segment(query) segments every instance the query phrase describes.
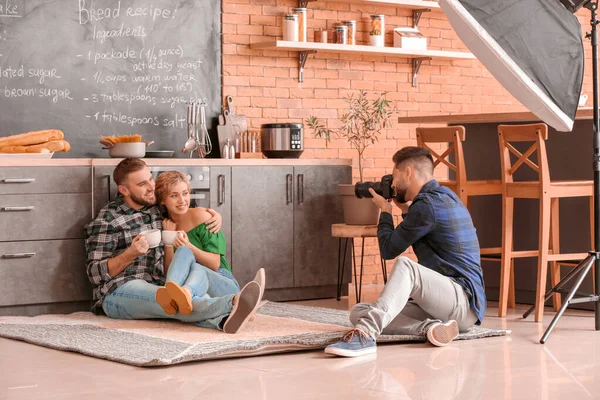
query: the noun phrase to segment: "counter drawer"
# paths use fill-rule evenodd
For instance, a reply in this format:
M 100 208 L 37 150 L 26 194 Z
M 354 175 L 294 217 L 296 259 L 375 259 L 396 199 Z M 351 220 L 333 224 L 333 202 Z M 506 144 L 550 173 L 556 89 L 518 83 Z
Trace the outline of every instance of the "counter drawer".
M 84 226 L 92 220 L 91 205 L 91 193 L 83 194 L 58 194 L 36 195 L 0 195 L 0 242 L 5 241 L 84 238 Z
M 86 258 L 84 240 L 59 240 L 16 242 L 8 242 L 0 243 L 0 306 L 5 306 L 61 302 L 91 300 L 92 296 L 92 287 L 87 278 L 85 262 Z
M 26 194 L 49 193 L 87 193 L 91 192 L 91 167 L 0 167 L 0 194 Z

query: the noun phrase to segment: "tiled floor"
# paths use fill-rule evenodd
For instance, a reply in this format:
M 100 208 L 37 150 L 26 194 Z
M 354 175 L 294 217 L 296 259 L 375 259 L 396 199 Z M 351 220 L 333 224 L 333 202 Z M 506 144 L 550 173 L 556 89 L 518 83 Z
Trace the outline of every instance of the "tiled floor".
M 545 346 L 537 343 L 545 326 L 521 319 L 518 312 L 513 311 L 506 320 L 495 317 L 497 310 L 492 306 L 484 323 L 485 327 L 513 329 L 512 336 L 457 342 L 446 348 L 435 348 L 426 344 L 381 345 L 375 358 L 359 359 L 332 358 L 319 351 L 186 364 L 172 367 L 142 369 L 80 355 L 48 349 L 12 340 L 0 339 L 0 399 L 228 399 L 421 399 L 551 399 L 572 400 L 600 398 L 600 332 L 594 331 L 594 315 L 589 312 L 573 312 L 563 318 Z M 344 309 L 350 306 L 347 298 L 338 303 L 334 299 L 302 303 Z M 546 324 L 550 323 L 551 315 L 548 309 Z

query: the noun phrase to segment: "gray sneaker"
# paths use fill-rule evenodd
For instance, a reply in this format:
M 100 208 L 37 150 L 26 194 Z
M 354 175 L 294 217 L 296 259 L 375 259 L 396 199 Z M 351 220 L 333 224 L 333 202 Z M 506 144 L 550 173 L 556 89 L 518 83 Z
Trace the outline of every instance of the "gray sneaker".
M 427 334 L 427 338 L 430 343 L 436 346 L 441 347 L 445 346 L 451 343 L 459 334 L 459 330 L 457 322 L 455 320 L 451 320 L 445 323 L 435 323 L 428 329 Z
M 223 331 L 229 334 L 233 334 L 242 329 L 249 319 L 253 312 L 258 306 L 260 302 L 260 287 L 258 283 L 251 281 L 243 287 L 238 296 L 237 301 L 232 310 L 223 327 Z

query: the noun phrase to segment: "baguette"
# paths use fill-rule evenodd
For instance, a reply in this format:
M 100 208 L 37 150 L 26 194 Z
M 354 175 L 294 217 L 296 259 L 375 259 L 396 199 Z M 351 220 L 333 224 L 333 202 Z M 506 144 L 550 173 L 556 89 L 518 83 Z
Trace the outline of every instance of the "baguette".
M 0 138 L 0 147 L 13 146 L 25 146 L 41 144 L 52 141 L 60 140 L 64 139 L 64 135 L 62 131 L 58 130 L 41 130 L 43 131 L 38 131 L 9 136 Z
M 68 141 L 62 140 L 55 140 L 44 143 L 35 145 L 27 146 L 6 146 L 0 147 L 0 153 L 37 153 L 60 152 L 68 152 L 70 149 L 70 145 Z

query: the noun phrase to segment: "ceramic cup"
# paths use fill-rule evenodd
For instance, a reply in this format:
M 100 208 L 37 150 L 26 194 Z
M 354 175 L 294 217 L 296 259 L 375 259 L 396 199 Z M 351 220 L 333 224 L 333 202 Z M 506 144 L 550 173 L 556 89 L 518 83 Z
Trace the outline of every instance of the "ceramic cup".
M 162 233 L 162 239 L 163 245 L 172 245 L 176 239 L 178 237 L 179 233 L 178 231 L 173 231 L 163 230 Z
M 154 229 L 146 231 L 140 233 L 145 236 L 150 248 L 154 248 L 158 246 L 160 244 L 161 240 L 161 230 L 159 229 Z
M 588 99 L 588 95 L 586 94 L 584 94 L 580 96 L 578 104 L 580 107 L 584 107 Z

